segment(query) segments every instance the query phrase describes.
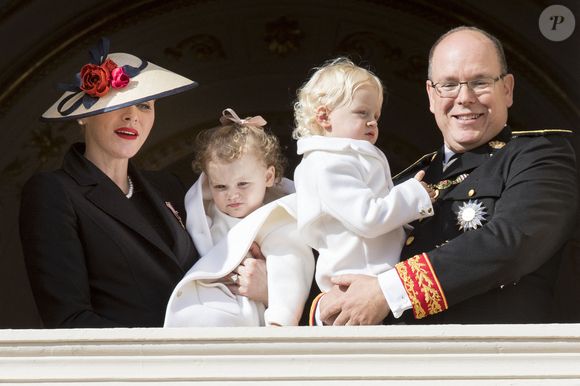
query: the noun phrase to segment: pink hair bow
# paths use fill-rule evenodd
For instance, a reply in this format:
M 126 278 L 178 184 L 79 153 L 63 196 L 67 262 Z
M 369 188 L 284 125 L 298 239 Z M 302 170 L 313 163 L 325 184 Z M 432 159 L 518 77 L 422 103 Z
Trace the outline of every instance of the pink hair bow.
M 222 111 L 222 117 L 220 117 L 220 122 L 224 125 L 228 124 L 231 122 L 241 126 L 244 125 L 250 125 L 260 127 L 264 127 L 268 122 L 262 118 L 264 117 L 258 116 L 251 117 L 244 119 L 240 119 L 233 109 L 227 108 Z

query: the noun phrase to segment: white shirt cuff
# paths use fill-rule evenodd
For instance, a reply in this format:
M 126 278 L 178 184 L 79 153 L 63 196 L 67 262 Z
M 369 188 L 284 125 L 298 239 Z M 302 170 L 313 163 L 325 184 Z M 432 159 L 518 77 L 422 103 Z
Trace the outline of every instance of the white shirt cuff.
M 320 309 L 318 306 L 320 302 L 318 302 L 316 306 L 314 317 L 315 325 L 318 326 L 322 326 L 323 324 L 320 317 Z
M 402 315 L 404 311 L 412 308 L 412 304 L 396 271 L 396 269 L 391 269 L 378 275 L 378 281 L 384 296 L 394 317 L 398 318 Z
M 413 197 L 414 194 L 419 197 L 417 202 L 418 206 L 417 210 L 420 216 L 416 219 L 429 217 L 434 215 L 434 210 L 429 195 L 421 183 L 413 178 L 412 178 L 397 186 L 403 186 L 403 184 L 408 184 L 408 187 L 412 193 L 409 193 L 409 197 Z

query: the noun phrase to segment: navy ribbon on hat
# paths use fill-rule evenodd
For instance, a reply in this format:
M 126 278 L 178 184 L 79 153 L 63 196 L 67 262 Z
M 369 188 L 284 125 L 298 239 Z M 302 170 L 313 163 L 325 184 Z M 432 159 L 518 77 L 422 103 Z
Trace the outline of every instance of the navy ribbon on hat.
M 99 97 L 88 95 L 80 88 L 81 84 L 80 72 L 76 74 L 76 82 L 73 84 L 66 84 L 60 83 L 57 87 L 63 91 L 74 92 L 61 100 L 57 107 L 57 111 L 63 116 L 67 116 L 83 105 L 85 109 L 90 109 L 99 99 Z M 98 66 L 104 63 L 109 53 L 110 46 L 110 42 L 108 38 L 102 37 L 96 47 L 92 47 L 89 51 L 90 63 Z M 137 67 L 127 65 L 121 66 L 126 75 L 130 78 L 137 76 L 147 65 L 147 61 L 141 59 L 141 64 Z M 84 93 L 84 95 L 76 101 L 68 108 L 64 110 L 64 105 L 69 101 L 79 95 L 80 93 Z

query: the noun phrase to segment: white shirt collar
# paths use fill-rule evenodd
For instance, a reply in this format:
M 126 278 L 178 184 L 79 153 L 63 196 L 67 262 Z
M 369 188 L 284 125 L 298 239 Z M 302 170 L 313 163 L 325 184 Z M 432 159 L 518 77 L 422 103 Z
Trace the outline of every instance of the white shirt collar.
M 445 144 L 444 147 L 444 157 L 443 164 L 446 164 L 449 160 L 455 153 Z

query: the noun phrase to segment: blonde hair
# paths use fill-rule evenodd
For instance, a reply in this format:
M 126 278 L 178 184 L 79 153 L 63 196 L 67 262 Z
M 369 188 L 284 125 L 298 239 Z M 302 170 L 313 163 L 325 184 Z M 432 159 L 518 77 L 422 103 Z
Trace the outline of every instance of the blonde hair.
M 226 162 L 231 162 L 240 158 L 245 154 L 252 152 L 268 167 L 273 166 L 275 170 L 275 183 L 279 183 L 283 176 L 286 160 L 283 155 L 278 138 L 273 134 L 263 128 L 248 124 L 242 124 L 232 123 L 202 131 L 197 135 L 195 145 L 195 155 L 192 164 L 194 171 L 207 173 L 207 168 L 210 161 L 216 159 Z
M 294 104 L 294 110 L 295 128 L 292 134 L 293 139 L 314 135 L 324 135 L 324 130 L 316 121 L 316 111 L 318 107 L 325 106 L 331 111 L 336 108 L 351 102 L 354 94 L 361 86 L 370 85 L 377 88 L 381 97 L 383 96 L 383 85 L 379 78 L 369 70 L 356 65 L 349 59 L 345 57 L 339 57 L 326 62 L 321 66 L 314 69 L 315 71 L 311 77 L 297 92 L 297 100 Z

